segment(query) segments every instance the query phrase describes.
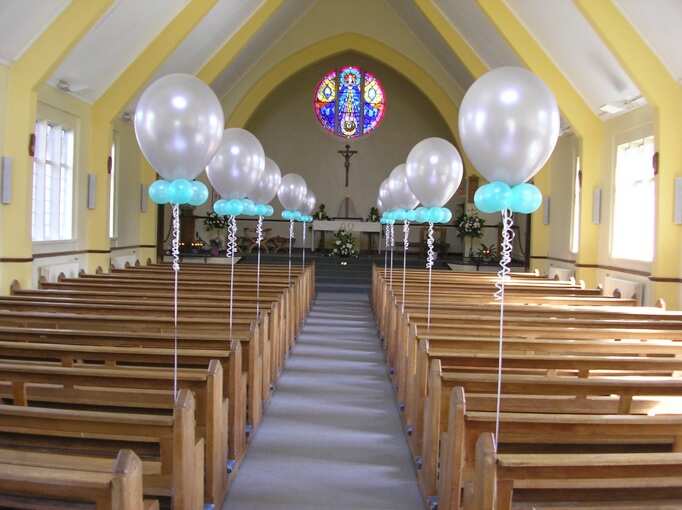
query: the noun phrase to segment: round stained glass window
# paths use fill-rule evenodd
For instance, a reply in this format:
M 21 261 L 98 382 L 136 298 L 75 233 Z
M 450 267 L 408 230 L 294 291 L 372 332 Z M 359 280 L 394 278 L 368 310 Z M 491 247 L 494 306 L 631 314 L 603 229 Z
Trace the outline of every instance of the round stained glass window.
M 317 85 L 314 96 L 313 107 L 317 119 L 324 129 L 340 137 L 348 139 L 360 137 L 373 131 L 382 122 L 385 112 L 385 94 L 381 84 L 374 75 L 355 66 L 347 66 L 328 72 Z

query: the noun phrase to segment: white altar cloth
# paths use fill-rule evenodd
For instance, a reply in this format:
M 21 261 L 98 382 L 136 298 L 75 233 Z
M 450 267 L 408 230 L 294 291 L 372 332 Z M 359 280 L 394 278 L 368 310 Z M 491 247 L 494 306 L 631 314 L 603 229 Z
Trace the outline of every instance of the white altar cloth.
M 380 233 L 382 230 L 382 225 L 378 222 L 371 222 L 356 220 L 348 220 L 341 219 L 337 220 L 314 220 L 312 224 L 312 240 L 313 252 L 316 248 L 315 237 L 315 233 L 319 231 L 328 231 L 335 232 L 343 228 L 344 229 L 351 232 L 370 233 Z M 379 251 L 381 251 L 381 243 L 379 243 Z

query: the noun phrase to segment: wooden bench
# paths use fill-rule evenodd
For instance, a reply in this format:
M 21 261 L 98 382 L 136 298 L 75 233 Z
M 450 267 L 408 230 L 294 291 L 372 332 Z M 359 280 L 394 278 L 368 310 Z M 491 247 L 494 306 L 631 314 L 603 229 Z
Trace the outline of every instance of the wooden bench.
M 102 459 L 86 459 L 75 467 L 72 458 L 65 459 L 59 455 L 30 452 L 16 452 L 0 451 L 0 505 L 4 508 L 30 508 L 38 510 L 73 509 L 93 508 L 97 510 L 159 510 L 158 500 L 143 500 L 143 472 L 142 463 L 139 458 L 132 450 L 125 449 L 120 451 L 114 461 Z
M 609 501 L 638 502 L 637 508 L 660 509 L 666 507 L 664 499 L 674 497 L 675 503 L 669 508 L 677 508 L 682 494 L 682 453 L 573 454 L 496 454 L 492 434 L 486 433 L 479 437 L 476 447 L 476 465 L 471 500 L 464 505 L 465 510 L 511 510 L 514 491 L 523 488 L 524 492 L 541 491 L 559 491 L 561 501 L 579 501 L 580 492 L 589 491 L 602 493 L 597 499 L 602 501 L 607 497 Z M 664 500 L 657 504 L 656 499 Z
M 95 368 L 78 366 L 66 367 L 33 363 L 28 364 L 0 362 L 0 394 L 6 400 L 11 399 L 15 406 L 35 405 L 40 406 L 50 405 L 65 408 L 72 406 L 82 409 L 105 409 L 128 414 L 141 412 L 172 413 L 174 406 L 173 393 L 173 372 L 165 369 Z M 196 416 L 197 435 L 205 441 L 205 492 L 208 502 L 221 505 L 226 493 L 228 481 L 227 474 L 228 449 L 227 438 L 227 401 L 222 398 L 223 379 L 222 368 L 219 362 L 214 360 L 207 370 L 178 370 L 178 387 L 192 392 L 197 406 Z
M 144 451 L 145 467 L 150 470 L 144 473 L 143 482 L 145 495 L 170 498 L 174 509 L 183 509 L 197 510 L 203 508 L 203 475 L 204 449 L 203 440 L 195 440 L 195 401 L 190 391 L 182 390 L 176 402 L 173 416 L 163 416 L 38 408 L 8 405 L 0 405 L 0 440 L 3 448 L 24 451 L 35 451 L 36 447 L 46 452 L 73 456 L 74 467 L 91 457 L 111 458 L 111 450 L 133 445 L 136 452 Z M 155 446 L 158 453 L 153 453 Z

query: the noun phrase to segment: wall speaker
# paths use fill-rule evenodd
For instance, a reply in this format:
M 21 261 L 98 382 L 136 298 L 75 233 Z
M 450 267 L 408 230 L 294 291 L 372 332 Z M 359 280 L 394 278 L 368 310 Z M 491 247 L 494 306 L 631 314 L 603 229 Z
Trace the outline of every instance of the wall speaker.
M 88 174 L 87 183 L 87 209 L 95 209 L 96 205 L 96 175 L 92 174 Z
M 147 189 L 145 185 L 144 184 L 140 184 L 140 210 L 142 213 L 146 213 L 148 208 Z
M 543 224 L 545 225 L 549 225 L 550 223 L 550 218 L 551 198 L 547 196 L 543 198 Z
M 596 225 L 601 224 L 601 212 L 602 192 L 602 188 L 595 188 L 593 192 L 592 211 L 592 223 Z
M 0 203 L 5 204 L 10 204 L 12 196 L 12 159 L 7 156 L 0 157 Z
M 682 177 L 676 177 L 674 180 L 674 224 L 682 224 Z

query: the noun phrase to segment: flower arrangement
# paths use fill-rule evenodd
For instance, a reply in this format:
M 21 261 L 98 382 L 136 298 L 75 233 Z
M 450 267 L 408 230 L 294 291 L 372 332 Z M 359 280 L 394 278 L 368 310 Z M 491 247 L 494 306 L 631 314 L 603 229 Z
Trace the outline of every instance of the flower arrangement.
M 379 221 L 379 213 L 377 207 L 371 207 L 367 221 L 371 222 L 375 222 Z
M 493 244 L 487 245 L 481 243 L 480 248 L 476 254 L 477 258 L 487 262 L 493 261 L 499 259 L 496 248 Z
M 314 214 L 313 212 L 313 219 L 322 221 L 327 220 L 329 220 L 329 217 L 326 212 L 325 204 L 321 203 L 318 209 Z
M 476 214 L 468 215 L 464 213 L 455 220 L 455 226 L 458 232 L 458 236 L 462 238 L 468 237 L 475 238 L 480 238 L 482 235 L 482 229 L 485 223 L 485 221 Z
M 221 216 L 212 211 L 209 211 L 203 223 L 207 231 L 217 230 L 221 231 L 226 229 L 228 222 L 228 216 Z
M 335 240 L 331 254 L 331 256 L 341 257 L 339 258 L 357 257 L 359 254 L 359 249 L 355 240 L 351 232 L 344 229 L 340 229 L 335 234 Z

